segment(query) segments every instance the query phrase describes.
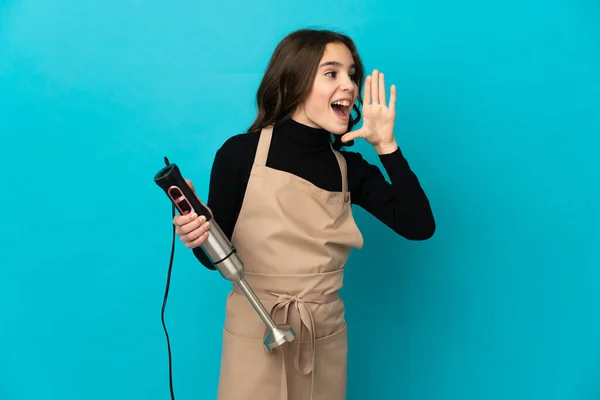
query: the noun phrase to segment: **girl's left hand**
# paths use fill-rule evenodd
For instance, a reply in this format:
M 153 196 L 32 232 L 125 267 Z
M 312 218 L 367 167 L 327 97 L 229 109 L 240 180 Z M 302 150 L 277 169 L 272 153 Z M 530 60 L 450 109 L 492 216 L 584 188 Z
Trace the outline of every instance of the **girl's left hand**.
M 386 106 L 386 94 L 384 78 L 384 74 L 374 69 L 372 76 L 367 76 L 364 89 L 362 115 L 363 119 L 363 123 L 362 127 L 346 134 L 342 136 L 342 142 L 346 142 L 361 137 L 375 147 L 376 151 L 380 154 L 387 154 L 396 150 L 398 146 L 393 135 L 394 131 L 396 92 L 396 88 L 393 84 L 390 89 L 390 97 L 389 106 Z

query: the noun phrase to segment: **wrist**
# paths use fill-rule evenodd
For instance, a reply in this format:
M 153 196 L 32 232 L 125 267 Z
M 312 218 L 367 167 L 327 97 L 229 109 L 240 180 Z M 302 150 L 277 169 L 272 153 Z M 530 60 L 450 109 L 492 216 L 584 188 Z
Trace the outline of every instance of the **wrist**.
M 388 143 L 381 143 L 377 145 L 373 146 L 378 154 L 379 155 L 383 155 L 390 154 L 396 151 L 399 147 L 396 141 L 392 139 L 392 142 Z

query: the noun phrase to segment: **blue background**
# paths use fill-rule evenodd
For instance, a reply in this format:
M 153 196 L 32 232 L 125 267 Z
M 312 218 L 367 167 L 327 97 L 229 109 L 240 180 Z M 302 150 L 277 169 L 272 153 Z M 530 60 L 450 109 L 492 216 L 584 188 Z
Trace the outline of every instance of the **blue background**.
M 303 2 L 295 7 L 278 1 L 246 2 L 3 0 L 0 10 L 0 162 L 2 166 L 0 244 L 0 400 L 169 399 L 166 341 L 160 319 L 171 241 L 171 210 L 165 196 L 151 181 L 166 156 L 175 161 L 205 199 L 213 154 L 226 138 L 244 131 L 254 116 L 254 92 L 276 43 L 291 30 L 307 26 L 339 29 L 355 38 L 368 71 L 379 67 L 398 88 L 397 139 L 431 200 L 438 227 L 433 240 L 413 243 L 398 237 L 359 208 L 355 215 L 365 236 L 365 249 L 352 253 L 344 289 L 350 332 L 348 399 L 489 400 L 553 399 L 588 400 L 600 398 L 600 277 L 599 236 L 600 170 L 596 157 L 600 143 L 600 3 L 594 0 L 505 1 L 492 3 L 470 0 Z M 215 399 L 224 301 L 230 283 L 201 267 L 178 241 L 166 320 L 173 348 L 176 399 Z M 361 142 L 354 148 L 379 165 L 374 150 Z

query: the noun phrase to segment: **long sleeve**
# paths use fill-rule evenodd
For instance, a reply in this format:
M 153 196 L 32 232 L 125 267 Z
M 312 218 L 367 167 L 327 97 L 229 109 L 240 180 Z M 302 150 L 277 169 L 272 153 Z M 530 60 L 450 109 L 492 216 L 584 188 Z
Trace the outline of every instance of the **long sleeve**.
M 347 153 L 350 187 L 353 203 L 359 205 L 398 234 L 409 240 L 426 240 L 433 236 L 435 229 L 435 223 L 429 200 L 423 190 L 417 177 L 410 167 L 401 150 L 397 149 L 394 153 L 378 156 L 392 183 L 387 181 L 378 167 L 370 164 L 357 153 Z
M 236 156 L 235 152 L 240 147 L 229 146 L 227 141 L 216 153 L 211 172 L 207 205 L 212 212 L 215 221 L 229 240 L 231 240 L 236 221 L 240 211 L 245 190 L 247 183 L 247 168 L 240 169 L 240 158 Z M 206 267 L 213 270 L 216 269 L 204 251 L 200 247 L 196 247 L 193 251 L 197 259 Z

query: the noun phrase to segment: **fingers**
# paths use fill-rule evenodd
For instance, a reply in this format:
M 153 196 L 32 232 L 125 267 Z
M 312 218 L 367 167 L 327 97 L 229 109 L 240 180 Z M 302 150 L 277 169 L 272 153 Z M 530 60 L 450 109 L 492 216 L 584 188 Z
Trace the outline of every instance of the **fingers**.
M 378 104 L 380 103 L 379 94 L 379 73 L 375 68 L 372 73 L 371 95 L 373 104 Z
M 365 82 L 365 84 L 363 90 L 363 104 L 368 105 L 371 103 L 371 86 L 372 78 L 371 76 L 367 76 Z
M 389 108 L 393 111 L 395 111 L 396 99 L 396 87 L 395 85 L 391 85 L 390 94 L 390 99 Z
M 353 140 L 362 136 L 362 132 L 361 129 L 359 129 L 345 134 L 341 137 L 341 141 L 344 143 Z
M 194 212 L 193 214 L 181 215 L 176 216 L 173 221 L 176 227 L 176 233 L 180 235 L 186 235 L 202 226 L 206 221 L 205 215 L 198 217 Z
M 363 98 L 363 104 L 367 105 L 374 104 L 381 104 L 386 105 L 387 101 L 384 73 L 374 69 L 371 75 L 367 76 L 365 82 Z M 396 97 L 396 88 L 393 84 L 390 89 L 394 91 L 394 94 L 390 93 L 390 108 L 395 107 Z
M 177 215 L 173 220 L 173 222 L 176 227 L 176 234 L 180 236 L 180 240 L 189 248 L 198 247 L 208 238 L 208 231 L 210 227 L 210 222 L 206 222 L 206 218 L 203 216 L 198 217 L 195 213 L 184 215 Z
M 195 248 L 201 246 L 208 238 L 209 233 L 205 232 L 195 239 L 184 243 L 187 249 L 188 248 Z
M 384 80 L 384 74 L 380 72 L 379 77 L 379 103 L 384 105 L 385 107 L 386 103 L 386 90 Z

